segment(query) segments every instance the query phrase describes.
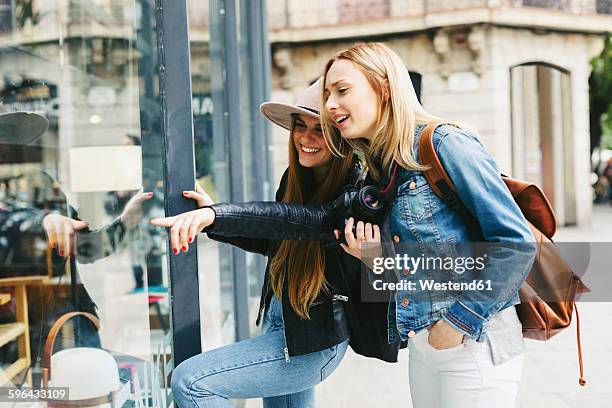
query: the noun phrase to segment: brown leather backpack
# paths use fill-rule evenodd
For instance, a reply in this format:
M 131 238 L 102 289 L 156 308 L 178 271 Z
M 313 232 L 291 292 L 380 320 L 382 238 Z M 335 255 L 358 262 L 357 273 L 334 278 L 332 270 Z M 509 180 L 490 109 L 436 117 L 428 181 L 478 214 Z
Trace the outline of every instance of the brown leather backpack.
M 501 175 L 503 180 L 526 219 L 533 234 L 537 247 L 534 264 L 519 292 L 521 303 L 516 305 L 517 313 L 523 327 L 523 337 L 532 339 L 545 341 L 569 326 L 571 322 L 573 311 L 576 310 L 577 326 L 577 342 L 580 372 L 579 384 L 583 386 L 587 383 L 583 375 L 583 367 L 578 310 L 574 301 L 576 294 L 590 291 L 563 259 L 552 239 L 556 231 L 556 219 L 550 203 L 540 188 L 532 183 L 514 179 Z M 454 184 L 450 179 L 438 157 L 434 147 L 432 137 L 434 130 L 446 122 L 431 122 L 421 133 L 418 148 L 418 159 L 423 164 L 432 167 L 423 173 L 433 191 L 448 205 L 459 212 L 466 223 L 480 232 L 479 223 L 458 198 Z

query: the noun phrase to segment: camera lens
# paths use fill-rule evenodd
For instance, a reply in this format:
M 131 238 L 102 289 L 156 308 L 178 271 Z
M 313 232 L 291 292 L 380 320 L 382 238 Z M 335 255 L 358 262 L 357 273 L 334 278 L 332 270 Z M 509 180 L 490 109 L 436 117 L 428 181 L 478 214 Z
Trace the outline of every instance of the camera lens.
M 366 222 L 373 222 L 384 213 L 384 200 L 381 194 L 375 186 L 366 186 L 359 191 L 355 200 L 354 209 L 357 217 Z
M 378 198 L 370 194 L 366 194 L 368 195 L 364 195 L 363 200 L 364 203 L 370 208 L 374 209 L 378 208 L 380 204 Z

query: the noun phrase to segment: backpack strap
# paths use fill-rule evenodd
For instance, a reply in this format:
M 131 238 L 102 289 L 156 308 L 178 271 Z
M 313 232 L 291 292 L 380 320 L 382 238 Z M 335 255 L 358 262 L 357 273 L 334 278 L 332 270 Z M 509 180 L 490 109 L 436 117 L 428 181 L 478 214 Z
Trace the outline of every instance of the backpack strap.
M 421 133 L 418 148 L 418 159 L 421 164 L 432 166 L 429 170 L 424 171 L 423 173 L 434 193 L 447 205 L 458 212 L 464 221 L 472 231 L 479 233 L 482 238 L 481 230 L 477 219 L 469 211 L 458 198 L 456 188 L 444 168 L 438 156 L 433 143 L 433 133 L 437 127 L 447 123 L 440 121 L 435 121 L 427 125 Z M 580 373 L 579 383 L 582 387 L 587 383 L 584 377 L 580 329 L 580 320 L 577 307 L 574 301 L 574 308 L 576 316 L 577 343 Z
M 433 133 L 438 126 L 446 123 L 441 121 L 430 122 L 422 131 L 419 139 L 418 150 L 418 156 L 419 162 L 425 165 L 430 165 L 431 169 L 425 172 L 424 175 L 436 195 L 442 199 L 449 191 L 454 194 L 457 190 L 447 174 L 438 156 L 433 143 Z
M 420 163 L 424 165 L 429 165 L 430 169 L 422 172 L 435 194 L 448 206 L 459 213 L 461 217 L 471 230 L 481 238 L 482 234 L 478 221 L 463 204 L 458 197 L 456 188 L 444 168 L 437 154 L 433 141 L 433 133 L 437 127 L 446 123 L 442 121 L 435 121 L 430 123 L 422 130 L 419 141 L 418 148 L 418 158 Z
M 586 380 L 584 376 L 583 362 L 582 351 L 581 341 L 580 328 L 580 319 L 577 304 L 573 302 L 574 309 L 576 313 L 577 333 L 577 344 L 579 363 L 579 372 L 580 370 L 579 385 L 582 386 L 586 386 Z

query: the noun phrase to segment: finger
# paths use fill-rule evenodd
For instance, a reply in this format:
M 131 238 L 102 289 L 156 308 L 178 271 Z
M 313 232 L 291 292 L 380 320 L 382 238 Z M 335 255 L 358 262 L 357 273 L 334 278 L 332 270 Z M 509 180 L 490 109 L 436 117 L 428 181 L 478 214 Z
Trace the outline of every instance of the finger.
M 149 220 L 152 225 L 164 227 L 172 227 L 176 221 L 176 217 L 168 217 L 164 218 L 156 218 Z
M 65 237 L 63 225 L 61 222 L 56 222 L 53 227 L 56 236 L 57 242 L 57 249 L 58 253 L 61 257 L 65 255 L 64 246 Z
M 48 244 L 48 246 L 52 248 L 56 248 L 58 244 L 57 236 L 54 225 L 45 223 L 45 232 L 47 236 Z
M 344 231 L 345 239 L 350 249 L 351 248 L 356 247 L 356 242 L 355 237 L 353 234 L 352 229 L 354 224 L 354 220 L 351 216 L 347 222 Z
M 127 204 L 129 205 L 130 204 L 135 205 L 140 204 L 143 202 L 152 198 L 154 194 L 153 192 L 149 192 L 145 193 L 144 192 L 140 192 L 135 195 L 130 201 L 132 202 Z
M 71 231 L 68 244 L 69 244 L 68 253 L 69 256 L 75 256 L 76 254 L 76 243 L 77 239 L 76 235 L 76 231 L 72 227 Z
M 188 242 L 193 242 L 197 234 L 201 233 L 205 228 L 209 226 L 215 221 L 216 215 L 213 209 L 207 208 L 202 208 L 194 212 L 194 216 L 189 229 L 188 233 L 190 241 Z
M 360 241 L 364 240 L 365 239 L 364 230 L 364 224 L 362 221 L 358 221 L 357 223 L 356 230 L 356 239 Z
M 376 242 L 380 242 L 381 240 L 380 228 L 378 225 L 374 225 L 373 228 L 373 241 Z
M 340 232 L 338 231 L 340 230 L 335 229 L 333 232 L 336 239 L 339 239 Z
M 366 241 L 372 241 L 373 239 L 373 233 L 372 224 L 370 223 L 366 223 L 364 227 L 364 236 Z
M 203 206 L 207 203 L 205 203 L 205 199 L 201 194 L 203 193 L 197 193 L 193 191 L 184 191 L 183 194 L 184 197 L 191 199 L 196 201 L 198 206 Z
M 61 250 L 60 255 L 65 256 L 69 256 L 71 252 L 71 240 L 73 232 L 72 226 L 68 223 L 63 223 L 62 230 L 62 241 L 60 246 Z
M 188 251 L 189 245 L 188 236 L 190 226 L 193 222 L 193 216 L 189 217 L 190 216 L 185 216 L 182 221 L 181 226 L 179 230 L 179 240 L 180 249 L 184 252 Z
M 187 235 L 188 235 L 187 239 L 188 243 L 192 243 L 197 235 L 200 231 L 200 227 L 199 223 L 195 220 L 193 220 L 190 224 L 188 228 Z
M 89 222 L 78 220 L 72 220 L 72 228 L 77 231 L 85 229 L 89 227 Z
M 180 232 L 181 222 L 182 221 L 180 217 L 177 217 L 176 221 L 172 227 L 170 229 L 170 241 L 172 250 L 174 254 L 178 254 L 179 252 L 180 237 L 179 236 Z

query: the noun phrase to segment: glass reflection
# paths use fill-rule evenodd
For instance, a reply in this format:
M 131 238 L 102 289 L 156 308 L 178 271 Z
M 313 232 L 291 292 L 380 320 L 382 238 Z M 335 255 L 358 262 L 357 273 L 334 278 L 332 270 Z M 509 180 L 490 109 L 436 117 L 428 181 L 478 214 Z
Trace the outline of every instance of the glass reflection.
M 166 394 L 167 361 L 171 353 L 166 252 L 164 231 L 149 226 L 149 218 L 163 216 L 162 148 L 159 92 L 157 84 L 157 55 L 154 0 L 45 1 L 15 0 L 0 2 L 0 97 L 5 115 L 0 114 L 0 384 L 40 385 L 45 361 L 45 342 L 52 326 L 69 311 L 87 312 L 100 322 L 99 331 L 86 316 L 76 316 L 63 324 L 52 351 L 71 350 L 78 346 L 105 350 L 116 364 L 120 380 L 120 404 L 130 399 L 146 406 L 169 406 Z M 51 383 L 62 380 L 60 359 L 57 367 L 51 367 Z M 79 379 L 74 394 L 85 391 L 86 379 Z M 39 113 L 26 115 L 19 122 L 8 119 L 26 111 Z M 36 128 L 37 118 L 45 118 L 45 129 Z
M 209 15 L 216 15 L 219 4 L 215 2 L 188 0 L 192 79 L 192 107 L 193 111 L 196 173 L 197 180 L 214 201 L 229 201 L 229 166 L 227 126 L 224 117 L 224 100 L 222 95 L 224 84 L 221 54 L 221 20 L 217 18 L 212 19 L 212 27 L 209 23 Z M 209 350 L 235 341 L 235 313 L 232 254 L 229 246 L 208 239 L 202 233 L 198 239 L 198 271 L 200 286 L 200 297 L 202 344 L 202 350 Z

